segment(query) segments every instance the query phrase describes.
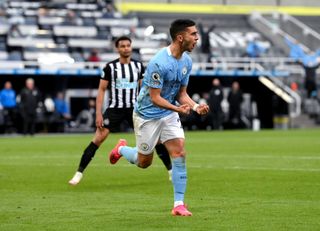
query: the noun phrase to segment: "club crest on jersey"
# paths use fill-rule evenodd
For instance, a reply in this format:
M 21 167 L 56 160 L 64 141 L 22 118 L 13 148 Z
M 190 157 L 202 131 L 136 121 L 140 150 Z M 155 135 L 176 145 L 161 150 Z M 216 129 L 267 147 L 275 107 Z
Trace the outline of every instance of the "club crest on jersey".
M 160 74 L 156 72 L 154 72 L 154 74 L 153 72 L 151 76 L 152 78 L 152 79 L 156 81 L 160 81 Z
M 187 73 L 187 67 L 183 67 L 182 72 L 183 75 L 186 75 Z
M 140 146 L 141 150 L 146 151 L 150 150 L 149 149 L 149 145 L 147 143 L 144 143 L 140 144 Z

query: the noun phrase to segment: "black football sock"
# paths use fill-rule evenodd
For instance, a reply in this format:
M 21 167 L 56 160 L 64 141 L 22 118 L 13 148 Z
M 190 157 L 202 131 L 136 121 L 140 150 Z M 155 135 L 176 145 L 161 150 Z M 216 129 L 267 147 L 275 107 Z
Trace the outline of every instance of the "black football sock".
M 171 170 L 172 168 L 171 160 L 168 152 L 166 148 L 163 144 L 158 144 L 158 146 L 157 144 L 155 148 L 157 153 L 157 154 L 162 161 L 165 166 L 168 169 L 166 170 Z
M 79 172 L 83 172 L 90 162 L 94 156 L 96 151 L 99 147 L 95 144 L 92 141 L 87 147 L 84 152 L 81 158 L 80 163 L 78 169 Z

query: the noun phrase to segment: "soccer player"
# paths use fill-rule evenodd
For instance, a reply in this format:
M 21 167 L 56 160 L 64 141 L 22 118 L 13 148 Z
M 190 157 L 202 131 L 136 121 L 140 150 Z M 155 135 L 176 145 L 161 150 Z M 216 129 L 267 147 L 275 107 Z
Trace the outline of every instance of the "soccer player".
M 153 157 L 153 152 L 155 147 L 159 142 L 164 144 L 168 151 L 172 159 L 172 180 L 174 191 L 174 206 L 171 212 L 173 216 L 190 216 L 193 214 L 186 207 L 184 201 L 184 196 L 186 189 L 187 178 L 186 165 L 185 137 L 178 113 L 189 114 L 191 109 L 202 115 L 207 114 L 209 110 L 208 105 L 204 104 L 200 105 L 193 101 L 189 96 L 187 92 L 187 87 L 192 66 L 192 62 L 190 57 L 187 53 L 193 50 L 199 38 L 197 29 L 193 21 L 186 19 L 180 19 L 172 22 L 170 29 L 170 33 L 172 40 L 170 45 L 160 50 L 149 62 L 139 95 L 135 107 L 133 116 L 136 141 L 136 147 L 129 147 L 124 139 L 120 139 L 115 147 L 110 154 L 110 161 L 113 165 L 123 156 L 125 159 L 141 168 L 146 168 L 151 165 Z
M 107 63 L 103 70 L 99 85 L 98 92 L 96 99 L 96 131 L 93 139 L 86 148 L 81 158 L 79 166 L 74 176 L 68 183 L 72 185 L 76 185 L 81 181 L 84 171 L 94 156 L 97 150 L 108 136 L 110 132 L 119 132 L 122 121 L 127 121 L 129 125 L 133 127 L 132 115 L 134 105 L 137 96 L 140 83 L 144 73 L 144 68 L 142 63 L 131 58 L 132 53 L 131 38 L 124 36 L 122 36 L 116 39 L 115 44 L 120 57 L 117 59 Z M 169 174 L 169 179 L 171 179 L 171 161 L 168 153 L 164 146 L 158 145 L 157 150 L 160 158 L 163 162 L 167 169 Z M 102 111 L 105 93 L 108 88 L 110 91 L 109 105 L 103 115 Z

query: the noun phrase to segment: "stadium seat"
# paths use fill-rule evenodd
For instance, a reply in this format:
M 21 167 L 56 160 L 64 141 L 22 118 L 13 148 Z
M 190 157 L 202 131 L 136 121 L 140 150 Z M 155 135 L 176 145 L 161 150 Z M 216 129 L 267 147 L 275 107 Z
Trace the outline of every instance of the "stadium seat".
M 25 68 L 24 67 L 24 65 L 22 61 L 13 61 L 10 60 L 6 61 L 0 61 L 0 69 L 3 70 L 21 69 Z
M 0 60 L 6 60 L 8 57 L 8 53 L 5 51 L 0 50 Z
M 97 29 L 96 27 L 88 26 L 71 26 L 65 25 L 54 25 L 53 28 L 53 32 L 55 36 L 67 36 L 88 37 L 93 37 L 97 36 Z

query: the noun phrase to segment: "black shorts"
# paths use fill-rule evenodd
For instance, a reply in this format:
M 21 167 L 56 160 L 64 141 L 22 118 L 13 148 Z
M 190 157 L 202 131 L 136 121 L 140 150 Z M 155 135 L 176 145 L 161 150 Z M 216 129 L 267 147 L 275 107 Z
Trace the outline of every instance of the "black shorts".
M 111 133 L 112 132 L 120 132 L 121 130 L 121 125 L 123 125 L 123 122 L 126 122 L 128 127 L 133 128 L 133 120 L 132 118 L 133 108 L 107 108 L 103 115 L 104 121 L 104 127 L 109 129 Z

